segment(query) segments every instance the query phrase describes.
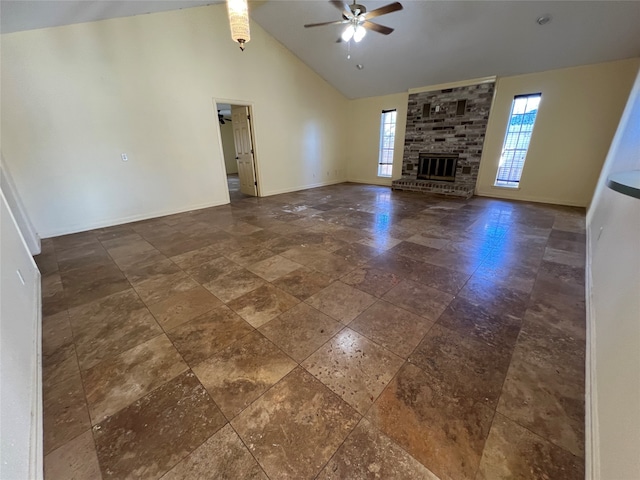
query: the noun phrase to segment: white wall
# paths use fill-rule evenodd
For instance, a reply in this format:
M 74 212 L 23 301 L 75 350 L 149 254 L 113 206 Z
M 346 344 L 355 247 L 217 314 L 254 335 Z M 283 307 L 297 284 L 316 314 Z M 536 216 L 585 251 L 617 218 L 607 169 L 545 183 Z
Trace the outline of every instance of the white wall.
M 391 181 L 401 177 L 407 111 L 408 93 L 400 93 L 396 94 L 352 100 L 349 105 L 348 124 L 347 129 L 349 137 L 348 151 L 349 153 L 348 180 L 354 182 L 384 185 L 391 185 Z M 377 177 L 377 173 L 379 158 L 380 127 L 382 110 L 396 109 L 397 113 L 394 161 L 392 178 Z
M 566 205 L 589 206 L 598 177 L 634 79 L 640 60 L 635 59 L 555 70 L 525 75 L 498 78 L 495 95 L 487 130 L 476 191 L 478 195 Z M 515 95 L 542 92 L 542 98 L 519 189 L 502 188 L 493 186 L 495 180 L 512 102 Z
M 231 174 L 238 173 L 238 169 L 234 141 L 233 129 L 231 121 L 225 121 L 224 125 L 220 124 L 220 128 L 221 140 L 223 149 L 225 169 L 227 174 Z
M 587 463 L 592 466 L 590 479 L 635 480 L 640 478 L 640 199 L 625 196 L 606 187 L 606 180 L 609 174 L 633 169 L 640 170 L 640 69 L 625 110 L 606 159 L 587 218 L 587 235 L 588 239 L 587 266 L 588 288 L 587 292 L 589 337 L 587 370 L 590 384 L 587 394 L 588 420 L 591 424 L 591 432 L 587 431 L 587 444 L 591 453 Z
M 214 98 L 253 103 L 258 178 L 263 196 L 346 180 L 345 128 L 348 101 L 255 23 L 251 23 L 252 39 L 243 53 L 230 38 L 225 4 L 2 35 L 1 128 L 3 152 L 25 206 L 38 234 L 43 238 L 136 219 L 228 202 Z M 120 153 L 128 153 L 129 162 L 120 161 Z
M 42 479 L 42 448 L 41 343 L 40 275 L 21 234 L 4 195 L 0 192 L 0 390 L 0 479 Z
M 0 188 L 4 192 L 9 207 L 14 214 L 16 221 L 31 254 L 36 255 L 40 253 L 41 249 L 40 239 L 35 230 L 29 218 L 23 205 L 14 183 L 10 172 L 4 160 L 4 157 L 0 151 Z

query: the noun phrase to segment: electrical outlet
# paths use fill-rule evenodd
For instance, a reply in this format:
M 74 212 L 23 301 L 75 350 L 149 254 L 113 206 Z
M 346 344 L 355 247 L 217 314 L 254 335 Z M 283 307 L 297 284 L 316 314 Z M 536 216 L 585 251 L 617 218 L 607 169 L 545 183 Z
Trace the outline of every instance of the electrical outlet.
M 128 161 L 128 157 L 126 153 L 122 153 L 121 156 L 122 161 L 124 162 Z

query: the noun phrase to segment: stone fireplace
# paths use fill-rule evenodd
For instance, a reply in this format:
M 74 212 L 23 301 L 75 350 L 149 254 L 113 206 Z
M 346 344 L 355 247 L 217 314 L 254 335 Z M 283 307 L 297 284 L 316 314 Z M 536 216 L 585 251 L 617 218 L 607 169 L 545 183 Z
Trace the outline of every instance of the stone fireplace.
M 481 84 L 427 92 L 414 93 L 409 96 L 402 171 L 402 178 L 391 183 L 394 190 L 406 190 L 441 194 L 469 198 L 473 195 L 477 179 L 485 134 L 494 91 L 494 81 Z

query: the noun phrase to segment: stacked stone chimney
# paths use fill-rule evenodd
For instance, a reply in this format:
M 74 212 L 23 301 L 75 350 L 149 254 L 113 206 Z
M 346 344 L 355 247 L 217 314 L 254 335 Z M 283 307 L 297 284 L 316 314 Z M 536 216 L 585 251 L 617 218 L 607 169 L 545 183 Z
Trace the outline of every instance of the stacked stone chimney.
M 468 198 L 473 195 L 477 180 L 484 139 L 494 92 L 494 82 L 475 85 L 410 94 L 408 102 L 408 108 L 402 172 L 402 178 L 392 182 L 392 189 L 435 193 Z M 453 154 L 458 157 L 454 181 L 423 180 L 417 178 L 421 154 Z

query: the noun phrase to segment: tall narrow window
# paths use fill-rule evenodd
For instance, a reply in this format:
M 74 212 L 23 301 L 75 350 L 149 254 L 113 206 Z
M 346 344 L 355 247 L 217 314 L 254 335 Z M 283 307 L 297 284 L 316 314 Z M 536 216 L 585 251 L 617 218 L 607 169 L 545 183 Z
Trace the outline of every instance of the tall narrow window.
M 392 173 L 395 135 L 396 119 L 396 109 L 392 110 L 383 110 L 381 116 L 380 143 L 379 159 L 378 172 L 378 176 L 383 177 L 391 177 Z
M 541 98 L 541 93 L 521 95 L 515 97 L 513 102 L 508 126 L 499 163 L 495 186 L 515 188 L 519 186 L 526 157 Z

